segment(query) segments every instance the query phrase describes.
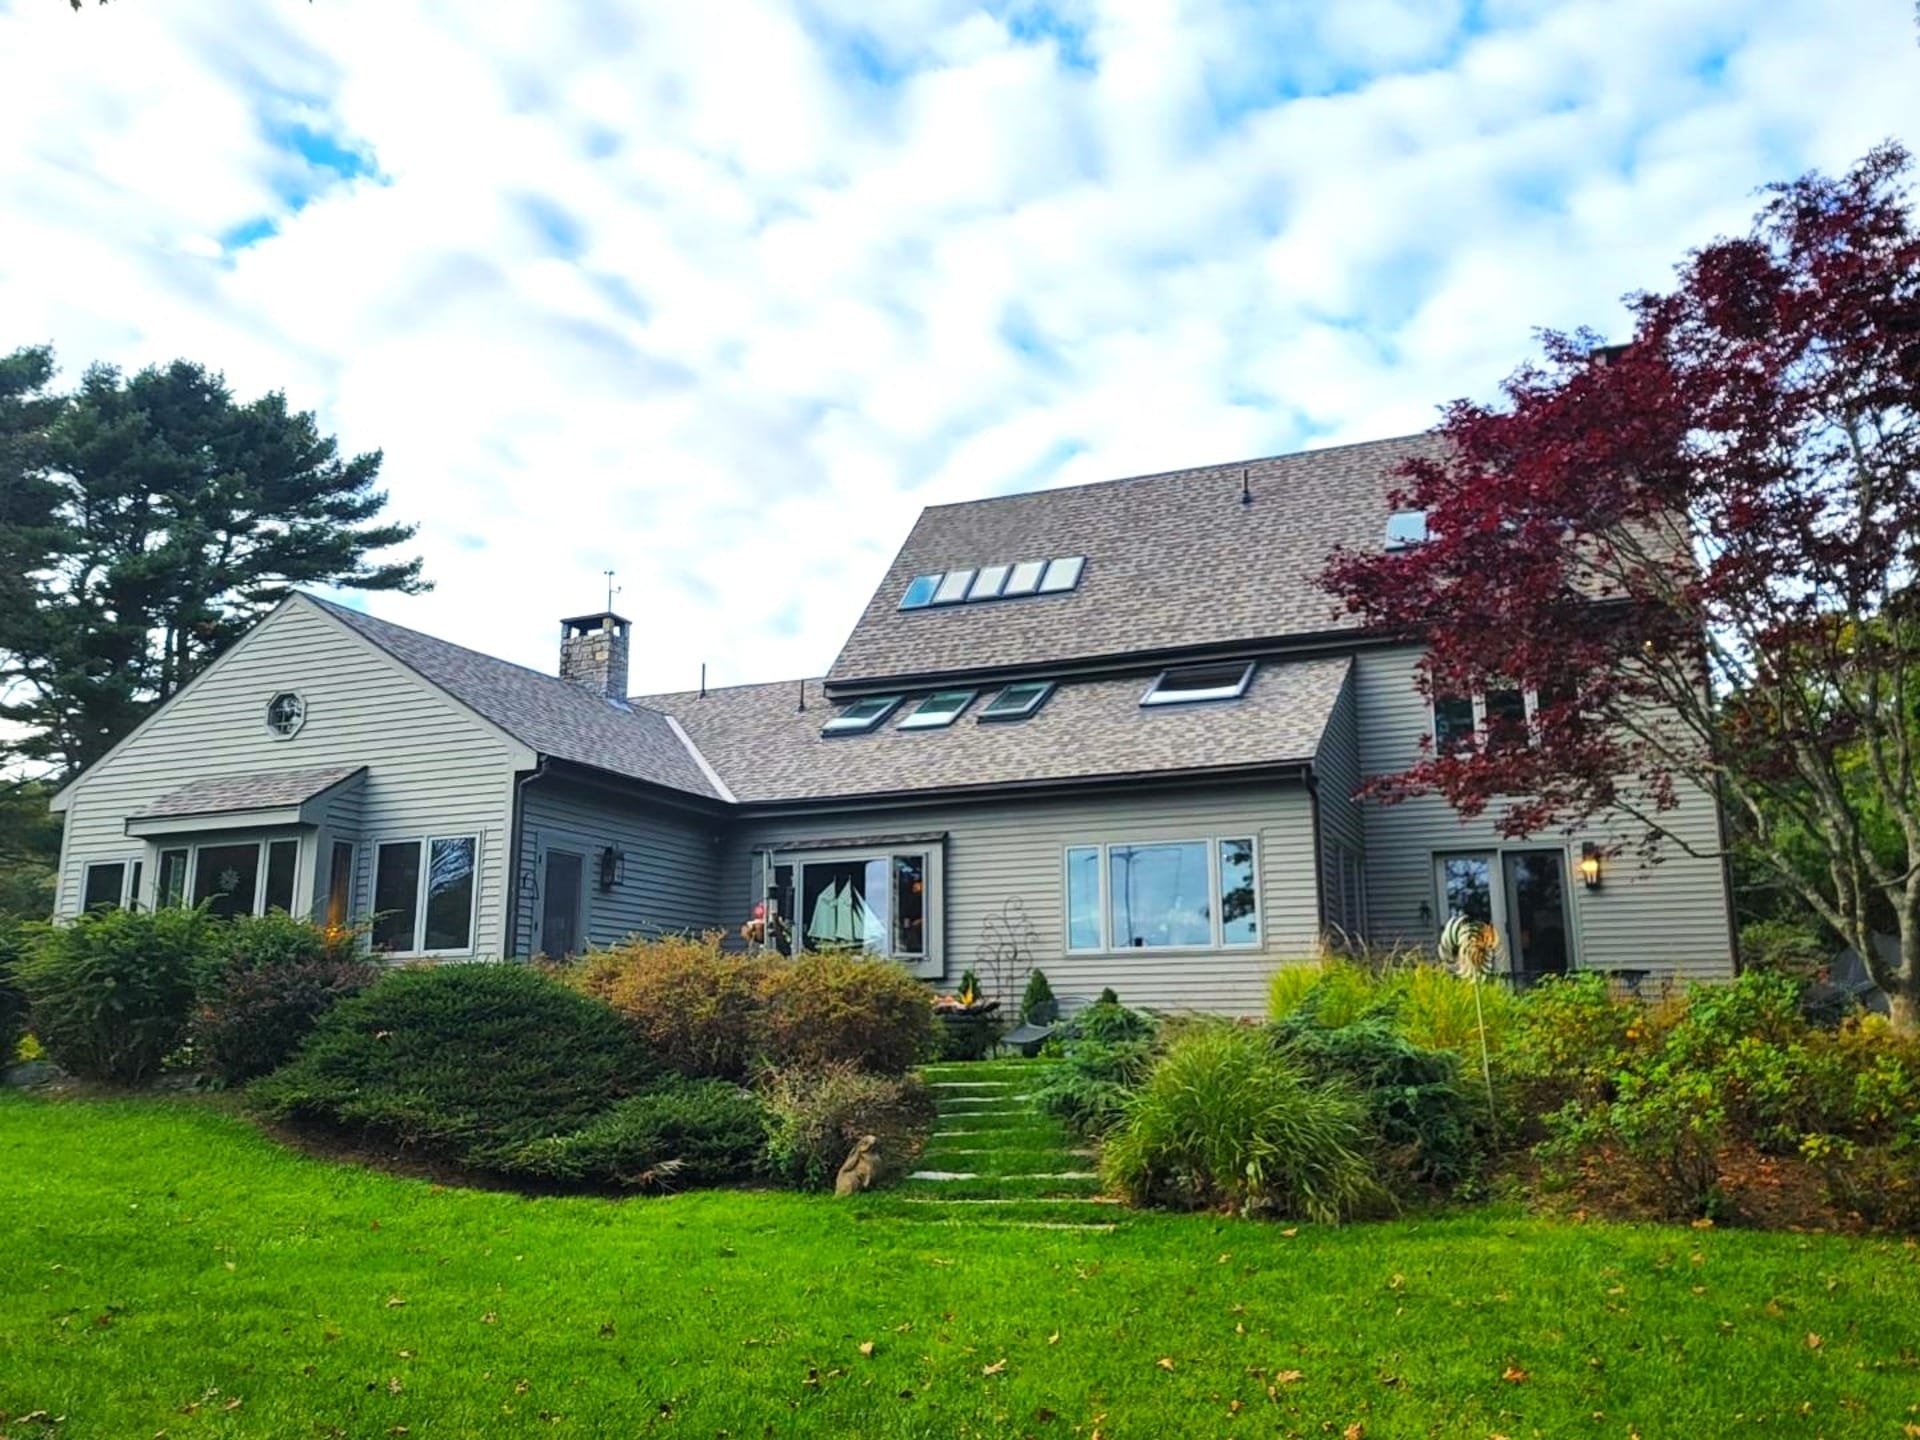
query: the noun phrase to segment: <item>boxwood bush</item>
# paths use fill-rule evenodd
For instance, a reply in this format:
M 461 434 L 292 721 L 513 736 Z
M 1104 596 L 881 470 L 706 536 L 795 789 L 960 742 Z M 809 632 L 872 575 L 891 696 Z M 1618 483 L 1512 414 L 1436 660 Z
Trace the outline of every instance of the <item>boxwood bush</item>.
M 197 910 L 173 908 L 155 911 L 99 910 L 64 924 L 31 927 L 26 957 L 15 966 L 17 979 L 28 1000 L 31 1028 L 51 1059 L 71 1075 L 122 1085 L 137 1085 L 150 1080 L 185 1037 L 194 997 L 195 977 L 205 963 L 212 937 L 211 923 Z

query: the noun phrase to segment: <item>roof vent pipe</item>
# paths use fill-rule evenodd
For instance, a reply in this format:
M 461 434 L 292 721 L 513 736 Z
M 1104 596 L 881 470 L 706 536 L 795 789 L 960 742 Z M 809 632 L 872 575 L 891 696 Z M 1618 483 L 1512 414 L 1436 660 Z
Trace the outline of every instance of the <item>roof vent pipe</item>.
M 1253 502 L 1250 486 L 1249 471 L 1243 468 L 1243 482 L 1240 503 L 1244 506 L 1250 506 Z

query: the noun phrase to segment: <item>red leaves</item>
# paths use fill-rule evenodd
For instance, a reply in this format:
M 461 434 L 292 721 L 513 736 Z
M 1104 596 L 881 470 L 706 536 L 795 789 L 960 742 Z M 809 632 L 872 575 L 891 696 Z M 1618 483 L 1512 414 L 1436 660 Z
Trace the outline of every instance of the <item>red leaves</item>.
M 1810 176 L 1774 188 L 1750 235 L 1716 241 L 1685 259 L 1671 292 L 1634 297 L 1631 343 L 1607 350 L 1592 333 L 1546 335 L 1543 360 L 1513 373 L 1498 408 L 1458 400 L 1443 413 L 1435 455 L 1405 464 L 1395 507 L 1427 511 L 1427 543 L 1399 551 L 1335 554 L 1322 580 L 1353 614 L 1426 647 L 1420 682 L 1429 694 L 1467 695 L 1514 684 L 1559 698 L 1530 708 L 1528 744 L 1433 755 L 1369 787 L 1382 800 L 1436 792 L 1470 815 L 1497 805 L 1503 831 L 1516 836 L 1586 820 L 1629 801 L 1654 832 L 1689 780 L 1752 775 L 1765 785 L 1799 783 L 1821 754 L 1872 733 L 1872 681 L 1920 664 L 1920 635 L 1883 620 L 1912 602 L 1905 591 L 1920 554 L 1920 241 L 1903 187 L 1909 157 L 1888 144 L 1841 177 Z M 1742 703 L 1726 718 L 1707 697 L 1732 694 Z M 1650 731 L 1648 715 L 1673 716 L 1678 723 Z

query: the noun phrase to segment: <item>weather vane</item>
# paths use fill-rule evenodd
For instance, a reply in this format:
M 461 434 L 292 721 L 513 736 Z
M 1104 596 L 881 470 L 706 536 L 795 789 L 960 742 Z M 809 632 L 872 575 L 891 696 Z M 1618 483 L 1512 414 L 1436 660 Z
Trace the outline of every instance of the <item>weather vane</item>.
M 609 569 L 602 572 L 607 582 L 607 592 L 606 611 L 612 614 L 614 596 L 620 592 L 620 587 L 616 587 L 614 583 L 615 570 Z

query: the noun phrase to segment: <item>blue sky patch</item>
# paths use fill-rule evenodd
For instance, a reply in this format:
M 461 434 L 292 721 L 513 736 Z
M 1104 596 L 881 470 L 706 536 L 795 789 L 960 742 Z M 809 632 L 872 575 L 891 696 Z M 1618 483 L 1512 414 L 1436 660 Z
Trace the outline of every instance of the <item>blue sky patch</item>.
M 278 233 L 278 224 L 269 217 L 258 217 L 233 226 L 219 234 L 217 238 L 223 250 L 229 254 L 245 249 L 273 236 Z
M 586 236 L 584 227 L 575 216 L 553 201 L 537 195 L 522 195 L 516 202 L 521 216 L 542 238 L 552 252 L 567 260 L 577 259 L 584 252 Z

